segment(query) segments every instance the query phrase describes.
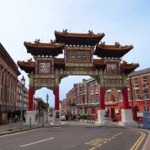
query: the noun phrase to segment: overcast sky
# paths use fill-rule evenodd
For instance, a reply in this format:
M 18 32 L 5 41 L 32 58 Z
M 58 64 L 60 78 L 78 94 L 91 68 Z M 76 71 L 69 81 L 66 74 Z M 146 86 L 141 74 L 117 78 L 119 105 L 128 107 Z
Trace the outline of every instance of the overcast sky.
M 36 39 L 40 39 L 42 43 L 43 42 L 48 42 L 52 39 L 54 39 L 54 30 L 61 31 L 64 29 L 68 29 L 68 32 L 86 33 L 90 30 L 93 30 L 94 33 L 100 33 L 105 32 L 105 37 L 101 40 L 108 44 L 113 44 L 118 41 L 122 45 L 129 45 L 131 44 L 135 47 L 130 52 L 123 57 L 123 61 L 124 60 L 130 63 L 138 63 L 141 65 L 137 70 L 145 69 L 150 67 L 149 51 L 150 37 L 149 39 L 150 31 L 150 1 L 148 0 L 90 0 L 54 0 L 56 1 L 48 0 L 0 0 L 0 41 L 14 61 L 17 63 L 18 60 L 26 60 L 32 57 L 27 51 L 23 45 L 24 41 L 32 42 Z M 81 82 L 84 77 L 80 76 L 74 77 L 68 77 L 62 80 L 60 86 L 60 100 L 64 99 L 67 93 L 73 85 L 75 83 Z M 54 104 L 54 97 L 53 92 L 44 88 L 35 92 L 35 96 L 42 97 L 45 101 L 47 92 L 50 96 L 50 105 L 53 106 Z M 22 75 L 18 77 L 20 79 L 23 74 L 26 78 L 26 84 L 29 85 L 27 76 L 24 71 L 21 71 Z

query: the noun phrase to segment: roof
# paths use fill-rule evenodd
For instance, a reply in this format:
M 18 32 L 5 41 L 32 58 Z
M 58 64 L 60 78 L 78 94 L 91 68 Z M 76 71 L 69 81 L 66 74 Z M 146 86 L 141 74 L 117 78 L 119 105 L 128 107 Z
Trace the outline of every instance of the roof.
M 65 66 L 65 59 L 63 58 L 54 58 L 54 67 L 57 68 L 63 68 L 64 70 Z
M 25 72 L 30 74 L 31 72 L 35 72 L 35 68 L 36 64 L 34 60 L 33 62 L 32 59 L 29 59 L 27 62 L 23 61 L 18 61 L 17 63 L 20 68 L 25 71 Z
M 104 70 L 106 66 L 106 64 L 103 59 L 93 59 L 93 63 L 96 69 L 100 69 Z
M 87 45 L 94 46 L 99 43 L 101 39 L 106 35 L 103 33 L 94 34 L 92 30 L 91 32 L 89 29 L 88 33 L 70 33 L 66 30 L 61 31 L 63 32 L 55 31 L 56 42 L 65 43 L 67 45 Z
M 29 61 L 18 61 L 17 63 L 20 68 L 25 71 L 25 72 L 30 74 L 31 72 L 35 73 L 35 69 L 36 63 L 35 61 L 32 61 L 32 59 L 27 60 Z M 63 58 L 54 58 L 54 67 L 57 68 L 64 68 L 65 66 L 65 62 Z
M 132 45 L 128 45 L 122 46 L 117 42 L 116 41 L 114 45 L 106 45 L 105 42 L 101 42 L 103 43 L 96 45 L 95 53 L 94 54 L 102 58 L 109 58 L 107 57 L 114 58 L 120 58 L 122 57 L 132 49 L 133 47 Z
M 49 55 L 54 56 L 58 56 L 58 55 L 63 53 L 63 50 L 65 46 L 64 43 L 57 43 L 53 41 L 52 41 L 49 43 L 41 43 L 39 39 L 37 40 L 35 40 L 34 43 L 28 42 L 24 42 L 24 44 L 27 50 L 27 53 L 30 53 L 35 56 L 42 55 L 47 56 L 45 55 L 51 56 Z
M 147 69 L 143 69 L 141 70 L 135 71 L 129 74 L 129 77 L 136 76 L 144 74 L 150 73 L 150 68 L 145 68 Z
M 7 64 L 8 62 L 10 66 L 16 71 L 17 75 L 20 75 L 20 73 L 18 69 L 18 67 L 14 61 L 10 56 L 6 50 L 0 42 L 0 54 L 7 62 Z
M 134 71 L 138 66 L 139 68 L 139 64 L 135 63 L 137 64 L 130 63 L 132 64 L 126 63 L 128 62 L 123 61 L 123 63 L 120 63 L 120 68 L 122 73 L 129 74 Z

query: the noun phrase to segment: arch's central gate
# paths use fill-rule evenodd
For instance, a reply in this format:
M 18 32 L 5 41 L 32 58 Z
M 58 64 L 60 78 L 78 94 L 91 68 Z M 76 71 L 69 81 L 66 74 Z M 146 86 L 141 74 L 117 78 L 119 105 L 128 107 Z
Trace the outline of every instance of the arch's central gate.
M 47 87 L 48 89 L 53 90 L 55 97 L 55 102 L 54 119 L 54 123 L 60 123 L 59 110 L 59 86 L 61 79 L 67 76 L 72 75 L 87 75 L 92 77 L 96 79 L 100 86 L 99 92 L 100 94 L 99 99 L 100 107 L 98 119 L 100 124 L 102 124 L 104 120 L 105 106 L 105 99 L 104 101 L 105 90 L 109 89 L 113 87 L 117 88 L 122 90 L 123 98 L 122 121 L 124 124 L 133 122 L 132 116 L 132 112 L 129 108 L 128 104 L 127 79 L 127 75 L 139 66 L 138 64 L 129 64 L 126 62 L 121 62 L 121 58 L 134 47 L 131 45 L 122 46 L 117 42 L 113 45 L 106 45 L 105 42 L 100 42 L 103 37 L 104 37 L 104 33 L 98 34 L 94 34 L 91 30 L 87 34 L 69 33 L 65 29 L 63 32 L 59 32 L 55 31 L 56 40 L 49 43 L 41 43 L 40 40 L 35 40 L 34 43 L 24 42 L 27 52 L 33 55 L 34 60 L 31 59 L 27 61 L 18 61 L 18 64 L 22 70 L 25 70 L 29 75 L 30 82 L 29 85 L 29 105 L 28 118 L 33 117 L 32 121 L 34 122 L 34 116 L 35 114 L 33 108 L 33 97 L 36 90 L 43 87 Z M 63 54 L 63 58 L 56 57 L 60 54 Z

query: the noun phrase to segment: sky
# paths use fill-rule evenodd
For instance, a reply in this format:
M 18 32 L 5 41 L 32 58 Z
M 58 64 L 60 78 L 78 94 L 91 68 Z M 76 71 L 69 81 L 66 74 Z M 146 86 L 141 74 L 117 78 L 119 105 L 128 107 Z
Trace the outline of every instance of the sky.
M 41 42 L 48 42 L 55 39 L 54 31 L 62 31 L 67 28 L 68 32 L 81 33 L 86 33 L 91 29 L 95 34 L 104 32 L 105 36 L 102 40 L 107 44 L 112 45 L 116 42 L 118 42 L 122 45 L 132 45 L 135 47 L 130 52 L 125 55 L 122 59 L 130 63 L 138 63 L 141 65 L 137 70 L 145 69 L 150 67 L 149 55 L 150 33 L 150 1 L 148 0 L 104 0 L 54 0 L 56 1 L 48 0 L 23 0 L 25 1 L 17 0 L 0 0 L 0 41 L 9 54 L 16 64 L 18 60 L 27 60 L 33 57 L 28 53 L 24 45 L 24 41 L 32 42 L 36 39 L 40 39 Z M 85 76 L 69 76 L 69 77 L 62 79 L 60 86 L 60 100 L 62 100 L 66 97 L 66 93 L 72 88 L 74 83 L 82 82 L 82 78 L 88 79 L 91 77 Z M 49 100 L 50 106 L 54 106 L 54 97 L 53 92 L 45 88 L 36 91 L 35 97 L 41 97 L 45 102 L 47 93 L 49 94 Z M 19 69 L 21 73 L 19 80 L 24 75 L 26 79 L 26 85 L 28 88 L 29 82 L 27 74 Z

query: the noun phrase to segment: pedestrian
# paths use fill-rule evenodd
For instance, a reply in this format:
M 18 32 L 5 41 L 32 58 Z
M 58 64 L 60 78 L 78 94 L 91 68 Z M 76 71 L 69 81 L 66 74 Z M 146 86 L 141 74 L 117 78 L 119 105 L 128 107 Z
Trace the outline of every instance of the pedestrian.
M 25 116 L 23 116 L 23 120 L 25 123 L 26 119 Z
M 17 120 L 18 116 L 16 114 L 15 116 L 15 122 L 17 122 Z

